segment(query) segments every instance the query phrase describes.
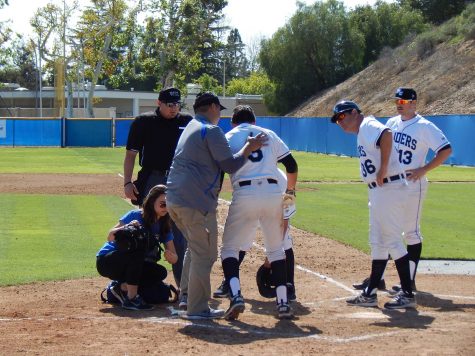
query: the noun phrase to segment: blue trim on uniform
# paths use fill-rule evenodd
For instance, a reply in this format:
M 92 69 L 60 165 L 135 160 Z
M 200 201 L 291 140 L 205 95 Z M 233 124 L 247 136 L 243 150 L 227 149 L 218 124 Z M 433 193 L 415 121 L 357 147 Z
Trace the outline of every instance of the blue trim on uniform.
M 200 133 L 201 131 L 201 136 L 202 140 L 204 140 L 206 136 L 207 130 L 207 126 L 209 123 L 204 117 L 197 115 L 196 118 L 202 125 L 201 128 Z
M 422 183 L 420 179 L 418 180 L 419 190 L 419 195 L 418 206 L 415 224 L 416 224 L 415 230 L 416 232 L 417 237 L 418 237 L 420 242 L 422 242 L 422 239 L 420 234 L 418 220 L 419 222 L 419 214 L 421 210 L 422 198 Z
M 208 194 L 210 190 L 214 187 L 217 181 L 220 177 L 221 173 L 221 171 L 219 171 L 214 180 L 211 184 L 207 189 L 204 190 L 205 194 Z
M 450 143 L 444 143 L 444 144 L 438 147 L 435 151 L 437 153 L 438 153 L 443 150 L 446 149 L 450 148 L 450 146 L 451 148 Z
M 204 140 L 206 136 L 207 130 L 207 125 L 211 124 L 203 117 L 198 115 L 196 115 L 195 118 L 202 124 L 201 131 L 201 136 L 202 140 Z M 208 194 L 210 190 L 214 187 L 221 174 L 221 171 L 219 171 L 214 180 L 204 191 L 205 194 Z

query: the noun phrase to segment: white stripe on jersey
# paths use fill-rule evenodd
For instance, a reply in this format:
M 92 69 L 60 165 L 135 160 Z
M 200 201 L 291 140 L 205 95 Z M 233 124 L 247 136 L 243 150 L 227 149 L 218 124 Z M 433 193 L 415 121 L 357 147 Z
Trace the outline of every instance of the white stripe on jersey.
M 448 140 L 441 130 L 431 122 L 418 114 L 410 120 L 403 121 L 400 115 L 390 118 L 386 124 L 393 132 L 393 144 L 398 153 L 398 157 L 404 170 L 415 169 L 425 165 L 426 157 L 429 149 L 436 152 L 446 145 L 450 144 Z
M 373 117 L 375 116 L 369 116 L 364 118 L 360 126 L 357 136 L 357 145 L 360 162 L 360 171 L 363 181 L 368 183 L 376 181 L 376 176 L 381 166 L 381 154 L 377 142 L 384 130 L 388 128 Z M 398 159 L 397 153 L 393 146 L 389 160 L 387 173 L 387 177 L 398 174 L 402 172 Z
M 226 134 L 230 146 L 233 153 L 237 153 L 244 145 L 248 137 L 254 137 L 263 131 L 268 136 L 268 140 L 265 146 L 251 154 L 245 164 L 238 171 L 231 175 L 231 181 L 233 185 L 240 181 L 261 178 L 269 178 L 278 179 L 277 162 L 289 154 L 290 150 L 287 146 L 273 131 L 254 125 L 243 123 L 234 128 Z

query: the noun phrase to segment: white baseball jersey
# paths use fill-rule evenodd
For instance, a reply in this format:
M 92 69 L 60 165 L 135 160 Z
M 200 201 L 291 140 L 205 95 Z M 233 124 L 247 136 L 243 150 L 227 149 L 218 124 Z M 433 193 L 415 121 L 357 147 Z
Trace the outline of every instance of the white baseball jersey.
M 226 134 L 230 146 L 233 153 L 237 153 L 244 145 L 248 137 L 254 137 L 262 132 L 268 135 L 269 139 L 266 146 L 264 146 L 250 155 L 248 160 L 238 171 L 231 175 L 231 181 L 234 187 L 236 182 L 258 178 L 272 178 L 277 180 L 278 176 L 277 167 L 277 162 L 286 156 L 291 153 L 288 147 L 273 131 L 247 123 L 243 123 L 234 128 Z
M 436 153 L 442 148 L 449 144 L 449 142 L 441 130 L 428 120 L 417 114 L 413 119 L 403 121 L 400 115 L 390 118 L 386 124 L 393 132 L 393 145 L 397 152 L 400 163 L 403 170 L 416 169 L 425 165 L 426 158 L 429 148 Z M 405 204 L 404 217 L 401 222 L 405 239 L 408 245 L 412 245 L 420 243 L 423 239 L 420 228 L 420 224 L 423 202 L 427 193 L 428 183 L 427 178 L 424 177 L 416 181 L 408 181 L 408 188 L 404 196 Z
M 381 156 L 379 147 L 377 143 L 383 133 L 388 127 L 379 122 L 372 115 L 364 118 L 360 126 L 357 136 L 357 146 L 360 163 L 360 171 L 363 181 L 370 183 L 376 181 L 376 176 L 381 166 Z M 391 176 L 399 174 L 403 172 L 398 161 L 398 158 L 395 150 L 393 148 L 388 165 L 387 176 Z
M 272 131 L 247 123 L 239 125 L 226 134 L 232 151 L 237 153 L 244 145 L 248 137 L 258 135 L 261 131 L 268 135 L 267 145 L 252 153 L 242 168 L 230 175 L 233 188 L 233 195 L 224 229 L 221 253 L 222 260 L 232 257 L 237 259 L 240 248 L 250 247 L 255 238 L 257 229 L 260 225 L 264 240 L 266 254 L 270 262 L 284 259 L 282 219 L 283 219 L 282 198 L 282 192 L 278 183 L 280 176 L 278 171 L 277 162 L 290 153 L 286 144 Z
M 372 259 L 387 259 L 390 255 L 395 260 L 404 256 L 407 252 L 403 243 L 401 235 L 402 231 L 400 226 L 404 209 L 403 190 L 407 187 L 402 179 L 395 180 L 397 181 L 387 183 L 380 187 L 369 189 L 369 212 L 370 228 L 369 235 Z M 381 150 L 376 144 L 387 127 L 371 116 L 364 118 L 360 126 L 357 136 L 357 143 L 360 162 L 360 169 L 363 180 L 368 183 L 374 182 L 381 165 Z M 396 151 L 392 148 L 388 166 L 387 176 L 399 175 L 402 171 L 399 163 Z
M 413 119 L 403 121 L 400 115 L 390 118 L 386 124 L 393 132 L 393 147 L 397 150 L 399 160 L 404 170 L 415 169 L 424 166 L 427 154 L 430 149 L 436 153 L 442 148 L 450 143 L 441 130 L 431 122 L 417 114 Z

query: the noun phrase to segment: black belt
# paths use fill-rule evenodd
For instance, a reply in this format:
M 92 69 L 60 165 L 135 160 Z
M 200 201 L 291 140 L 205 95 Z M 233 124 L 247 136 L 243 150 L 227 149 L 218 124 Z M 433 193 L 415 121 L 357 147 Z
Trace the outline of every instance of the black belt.
M 155 169 L 151 170 L 152 173 L 156 173 L 160 175 L 167 176 L 168 176 L 169 172 L 169 170 L 164 170 Z
M 406 178 L 404 174 L 397 174 L 399 175 L 394 175 L 383 179 L 383 184 L 390 182 L 391 182 Z M 376 182 L 370 182 L 372 183 L 368 183 L 368 188 L 371 189 L 378 187 Z
M 241 181 L 238 183 L 240 187 L 247 186 L 247 185 L 251 185 L 252 181 L 250 180 L 244 180 L 246 181 Z M 270 178 L 267 178 L 267 182 L 270 184 L 278 184 L 278 181 L 274 179 Z

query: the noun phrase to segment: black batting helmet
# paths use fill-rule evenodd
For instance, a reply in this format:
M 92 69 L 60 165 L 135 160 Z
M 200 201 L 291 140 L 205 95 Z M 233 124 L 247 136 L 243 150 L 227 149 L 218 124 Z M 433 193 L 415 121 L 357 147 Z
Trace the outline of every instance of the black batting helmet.
M 271 269 L 261 265 L 256 274 L 256 281 L 258 288 L 259 293 L 262 297 L 267 298 L 272 298 L 276 297 L 276 290 L 274 284 L 272 280 L 272 274 Z
M 345 112 L 355 109 L 360 113 L 361 113 L 361 111 L 357 104 L 355 102 L 347 100 L 342 100 L 335 105 L 333 109 L 333 115 L 331 118 L 331 122 L 336 124 L 336 120 L 339 114 Z

